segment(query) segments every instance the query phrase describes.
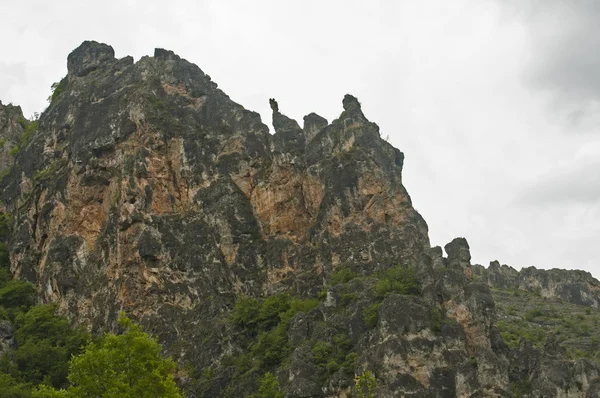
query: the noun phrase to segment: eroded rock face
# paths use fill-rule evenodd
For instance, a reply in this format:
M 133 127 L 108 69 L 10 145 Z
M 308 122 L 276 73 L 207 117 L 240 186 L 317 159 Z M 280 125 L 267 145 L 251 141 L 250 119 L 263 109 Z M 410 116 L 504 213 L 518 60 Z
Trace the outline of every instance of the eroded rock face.
M 402 182 L 403 153 L 380 138 L 378 126 L 366 118 L 356 97 L 344 96 L 342 114 L 330 123 L 313 112 L 305 117 L 303 127 L 282 113 L 276 101 L 271 99 L 273 136 L 257 114 L 234 102 L 200 69 L 170 51 L 157 49 L 153 57 L 115 59 L 111 46 L 86 41 L 68 57 L 68 75 L 60 82 L 61 90 L 39 120 L 38 129 L 0 185 L 2 200 L 14 216 L 11 249 L 12 270 L 20 278 L 34 282 L 43 301 L 58 303 L 59 312 L 95 331 L 113 327 L 121 309 L 157 336 L 167 352 L 182 364 L 191 365 L 197 376 L 204 368 L 215 372 L 200 394 L 192 383 L 184 384 L 192 396 L 244 396 L 257 380 L 231 384 L 232 370 L 223 359 L 241 354 L 239 331 L 228 320 L 235 298 L 244 295 L 259 297 L 283 291 L 306 299 L 324 291 L 327 296 L 315 309 L 292 318 L 287 335 L 291 350 L 287 362 L 275 372 L 287 397 L 346 397 L 352 391 L 354 373 L 372 369 L 378 378 L 377 397 L 445 397 L 510 396 L 513 381 L 543 382 L 556 362 L 520 364 L 515 377 L 515 361 L 495 328 L 495 306 L 487 284 L 474 280 L 468 243 L 463 237 L 446 244 L 447 259 L 439 247 L 430 248 L 426 223 L 414 209 Z M 356 355 L 351 371 L 340 369 L 325 381 L 306 341 L 334 342 L 342 334 L 345 347 Z M 394 294 L 376 298 L 377 274 L 398 265 L 414 267 L 423 288 L 418 296 Z M 591 381 L 558 385 L 582 396 L 596 374 L 594 367 L 569 365 L 574 376 Z M 332 274 L 343 267 L 360 277 L 336 286 L 326 285 Z M 365 309 L 375 310 L 377 323 L 366 325 Z
M 474 267 L 474 271 L 481 281 L 492 287 L 507 289 L 519 289 L 537 293 L 543 297 L 558 298 L 574 304 L 600 308 L 600 282 L 588 272 L 577 270 L 568 270 L 556 269 L 546 270 L 533 267 L 524 268 L 520 271 L 506 265 L 502 265 L 497 261 L 492 261 L 487 269 L 479 265 Z
M 38 129 L 2 184 L 2 196 L 14 217 L 15 232 L 11 245 L 13 270 L 18 277 L 35 282 L 44 300 L 58 303 L 61 312 L 96 329 L 113 324 L 118 311 L 123 309 L 159 334 L 167 347 L 178 339 L 192 341 L 202 328 L 196 325 L 230 307 L 236 294 L 259 294 L 286 288 L 304 294 L 320 291 L 326 275 L 342 264 L 351 263 L 356 269 L 371 270 L 392 263 L 418 264 L 424 249 L 429 247 L 426 224 L 413 207 L 401 179 L 403 154 L 379 138 L 378 127 L 365 118 L 356 100 L 332 124 L 313 123 L 310 142 L 296 122 L 274 110 L 275 135 L 271 136 L 258 115 L 231 101 L 198 67 L 163 49 L 134 63 L 130 57 L 115 59 L 111 46 L 87 41 L 68 56 L 68 74 L 61 82 L 62 91 L 40 118 Z
M 0 102 L 0 170 L 1 174 L 5 174 L 14 162 L 14 157 L 10 153 L 13 148 L 19 143 L 25 127 L 29 122 L 24 117 L 21 108 L 12 104 L 4 105 Z
M 14 328 L 10 322 L 6 320 L 0 320 L 0 357 L 10 352 L 14 349 L 15 344 L 14 337 Z

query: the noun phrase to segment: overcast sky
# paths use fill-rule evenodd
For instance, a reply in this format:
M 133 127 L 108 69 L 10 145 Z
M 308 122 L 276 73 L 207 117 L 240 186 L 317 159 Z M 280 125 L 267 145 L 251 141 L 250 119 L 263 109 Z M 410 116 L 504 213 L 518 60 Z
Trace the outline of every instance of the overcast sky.
M 404 181 L 416 208 L 428 222 L 432 245 L 443 245 L 459 235 L 468 239 L 474 263 L 488 264 L 493 259 L 519 268 L 529 266 L 585 269 L 600 277 L 600 2 L 596 0 L 541 0 L 297 1 L 159 1 L 108 0 L 89 2 L 78 0 L 58 1 L 0 0 L 0 100 L 21 105 L 27 115 L 44 110 L 50 85 L 66 74 L 66 56 L 84 40 L 95 40 L 112 45 L 118 57 L 152 55 L 154 47 L 169 48 L 207 72 L 232 99 L 259 113 L 270 126 L 269 97 L 277 98 L 282 112 L 302 123 L 302 117 L 313 111 L 331 120 L 340 114 L 343 95 L 350 92 L 359 98 L 367 118 L 379 124 L 383 136 L 405 153 Z

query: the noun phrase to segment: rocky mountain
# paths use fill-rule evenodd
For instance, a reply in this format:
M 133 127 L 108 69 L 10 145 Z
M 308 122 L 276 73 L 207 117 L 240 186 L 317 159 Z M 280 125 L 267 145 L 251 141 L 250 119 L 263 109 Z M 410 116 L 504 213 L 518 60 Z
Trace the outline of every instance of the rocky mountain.
M 272 374 L 284 397 L 358 397 L 355 376 L 368 383 L 375 397 L 590 397 L 600 390 L 600 365 L 588 359 L 569 359 L 551 337 L 540 350 L 524 339 L 514 348 L 507 346 L 498 328 L 496 304 L 489 288 L 501 280 L 525 289 L 582 298 L 596 297 L 594 287 L 583 284 L 558 285 L 508 271 L 496 272 L 471 265 L 468 241 L 458 237 L 443 248 L 430 246 L 426 223 L 414 208 L 402 181 L 403 153 L 381 139 L 378 126 L 366 118 L 356 97 L 344 96 L 341 115 L 330 123 L 314 112 L 304 117 L 303 126 L 281 113 L 277 102 L 271 98 L 273 135 L 257 114 L 234 102 L 201 69 L 167 50 L 157 49 L 152 57 L 115 59 L 111 46 L 86 41 L 67 57 L 68 74 L 56 86 L 49 105 L 27 136 L 11 122 L 0 131 L 0 137 L 21 133 L 11 169 L 0 182 L 0 198 L 13 221 L 10 248 L 12 273 L 35 284 L 41 302 L 57 302 L 60 313 L 93 331 L 114 330 L 121 309 L 155 335 L 180 366 L 179 381 L 191 397 L 252 396 Z
M 550 298 L 557 298 L 577 305 L 593 307 L 597 310 L 600 306 L 600 282 L 592 276 L 589 272 L 572 270 L 553 269 L 549 270 L 537 269 L 533 267 L 524 268 L 520 271 L 506 265 L 502 265 L 497 261 L 492 261 L 487 269 L 480 265 L 475 265 L 473 269 L 475 275 L 479 277 L 481 281 L 486 283 L 491 287 L 506 289 L 519 289 L 525 291 L 534 292 L 543 297 Z
M 25 130 L 29 124 L 29 121 L 24 118 L 21 108 L 11 104 L 5 105 L 4 106 L 0 100 L 0 175 L 6 174 L 13 163 L 14 159 L 10 152 L 19 144 Z

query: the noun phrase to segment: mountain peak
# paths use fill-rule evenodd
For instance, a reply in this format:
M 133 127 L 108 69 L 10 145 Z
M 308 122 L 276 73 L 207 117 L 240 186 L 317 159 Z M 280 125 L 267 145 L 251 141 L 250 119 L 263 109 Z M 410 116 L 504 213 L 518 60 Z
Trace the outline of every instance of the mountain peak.
M 69 74 L 80 77 L 84 76 L 96 69 L 102 64 L 115 61 L 115 53 L 113 48 L 107 44 L 99 43 L 95 41 L 84 41 L 83 43 L 69 54 L 67 60 L 67 67 Z

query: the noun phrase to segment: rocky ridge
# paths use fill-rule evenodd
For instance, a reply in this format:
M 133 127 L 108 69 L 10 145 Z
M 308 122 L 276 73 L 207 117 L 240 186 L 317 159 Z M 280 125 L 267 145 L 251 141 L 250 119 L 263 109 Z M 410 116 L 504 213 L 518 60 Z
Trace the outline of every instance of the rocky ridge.
M 600 366 L 586 359 L 568 361 L 549 339 L 543 352 L 524 341 L 514 350 L 505 344 L 496 325 L 496 306 L 480 267 L 471 265 L 468 241 L 459 237 L 442 248 L 430 247 L 426 223 L 414 209 L 402 181 L 403 154 L 380 137 L 378 126 L 366 118 L 356 97 L 345 95 L 342 114 L 330 123 L 314 113 L 305 116 L 303 127 L 280 112 L 277 102 L 271 99 L 273 136 L 257 114 L 232 101 L 202 70 L 172 52 L 158 48 L 152 57 L 115 59 L 112 46 L 86 41 L 68 56 L 68 75 L 61 80 L 33 135 L 16 155 L 14 165 L 0 183 L 0 197 L 14 220 L 10 247 L 13 274 L 36 285 L 41 301 L 58 303 L 60 313 L 95 332 L 114 328 L 118 312 L 123 310 L 157 336 L 167 352 L 181 365 L 180 381 L 190 396 L 242 396 L 258 388 L 257 380 L 265 371 L 273 371 L 286 397 L 349 397 L 354 387 L 353 377 L 371 369 L 377 378 L 377 397 L 480 397 L 484 396 L 583 397 L 599 390 Z M 271 324 L 258 331 L 231 316 L 245 299 L 266 300 L 284 294 L 303 300 L 321 299 L 299 311 L 279 330 Z M 413 269 L 420 288 L 412 294 L 396 288 Z M 287 348 L 270 356 L 256 350 L 261 346 Z M 554 285 L 545 284 L 547 291 L 560 292 Z M 380 287 L 391 281 L 384 295 Z
M 11 154 L 11 150 L 19 143 L 25 129 L 30 122 L 24 118 L 21 107 L 10 104 L 4 106 L 0 100 L 0 173 L 5 174 L 12 165 L 14 161 L 14 158 Z
M 506 289 L 518 289 L 536 293 L 543 297 L 552 298 L 558 298 L 574 304 L 596 308 L 600 308 L 600 282 L 587 271 L 555 269 L 547 270 L 530 267 L 524 268 L 519 271 L 507 265 L 502 265 L 497 261 L 492 261 L 488 268 L 476 264 L 473 269 L 476 276 L 491 287 Z

